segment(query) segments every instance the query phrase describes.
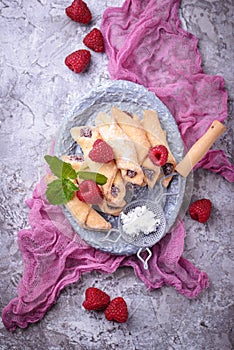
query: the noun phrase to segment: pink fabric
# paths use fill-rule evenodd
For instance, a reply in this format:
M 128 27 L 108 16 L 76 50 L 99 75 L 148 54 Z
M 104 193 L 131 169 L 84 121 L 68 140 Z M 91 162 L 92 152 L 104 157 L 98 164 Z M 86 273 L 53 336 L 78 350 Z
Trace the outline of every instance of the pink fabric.
M 182 29 L 178 17 L 179 0 L 126 0 L 122 8 L 111 8 L 105 11 L 102 24 L 102 31 L 105 37 L 107 54 L 109 58 L 109 71 L 113 79 L 126 79 L 143 85 L 154 92 L 168 107 L 174 115 L 186 144 L 189 148 L 204 132 L 215 118 L 223 122 L 227 115 L 227 93 L 223 90 L 224 80 L 220 77 L 212 77 L 202 73 L 200 56 L 197 47 L 197 39 Z M 209 285 L 207 274 L 200 271 L 191 263 L 182 257 L 185 234 L 183 222 L 178 222 L 177 227 L 152 248 L 153 255 L 149 262 L 149 270 L 144 270 L 143 265 L 135 255 L 130 257 L 109 255 L 89 246 L 79 238 L 65 218 L 60 207 L 50 205 L 44 198 L 45 186 L 43 181 L 34 189 L 33 198 L 27 201 L 30 210 L 29 215 L 31 229 L 19 231 L 18 242 L 24 262 L 23 277 L 18 287 L 18 297 L 12 300 L 4 309 L 2 315 L 3 322 L 8 330 L 13 331 L 17 327 L 25 328 L 30 323 L 39 321 L 53 304 L 61 291 L 66 285 L 77 281 L 82 273 L 97 270 L 104 273 L 113 273 L 118 267 L 127 266 L 133 267 L 135 273 L 145 284 L 147 288 L 159 288 L 165 284 L 175 287 L 178 292 L 189 298 L 194 297 Z M 234 180 L 233 168 L 222 151 L 211 151 L 198 165 L 220 174 L 230 181 Z
M 197 38 L 191 34 L 183 30 L 178 16 L 179 0 L 144 0 L 138 1 L 126 0 L 122 8 L 110 8 L 105 11 L 101 28 L 105 38 L 105 47 L 109 60 L 108 68 L 112 79 L 125 79 L 142 85 L 154 92 L 169 109 L 175 118 L 184 141 L 188 149 L 201 137 L 215 119 L 223 122 L 227 116 L 227 93 L 224 89 L 224 79 L 219 76 L 209 76 L 202 71 L 200 54 L 197 48 Z M 229 181 L 234 181 L 234 169 L 222 151 L 212 151 L 197 165 L 221 175 Z
M 118 267 L 127 266 L 132 267 L 137 275 L 149 289 L 158 288 L 165 284 L 173 286 L 182 294 L 190 298 L 194 297 L 204 288 L 209 286 L 207 274 L 200 271 L 187 260 L 181 256 L 184 248 L 184 241 L 185 233 L 183 223 L 179 222 L 176 228 L 156 245 L 152 249 L 153 256 L 149 261 L 149 270 L 144 270 L 143 265 L 135 255 L 129 257 L 112 255 L 95 249 L 89 246 L 79 238 L 65 218 L 60 207 L 51 205 L 46 201 L 44 196 L 45 186 L 43 181 L 35 187 L 33 198 L 27 201 L 30 210 L 29 217 L 30 229 L 20 230 L 18 237 L 18 243 L 24 262 L 24 268 L 23 277 L 18 287 L 18 297 L 12 300 L 4 309 L 2 315 L 3 323 L 8 330 L 14 331 L 17 326 L 23 328 L 27 327 L 29 323 L 33 323 L 39 321 L 53 304 L 63 288 L 69 284 L 77 281 L 82 273 L 97 270 L 104 273 L 113 273 Z

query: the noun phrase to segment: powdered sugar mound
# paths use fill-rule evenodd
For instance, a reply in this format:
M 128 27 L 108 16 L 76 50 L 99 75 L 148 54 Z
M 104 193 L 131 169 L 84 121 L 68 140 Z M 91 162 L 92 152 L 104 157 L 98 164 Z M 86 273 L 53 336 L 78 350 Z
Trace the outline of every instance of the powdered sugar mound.
M 148 209 L 146 205 L 142 205 L 144 206 L 138 206 L 133 209 L 131 209 L 126 215 L 123 211 L 121 214 L 121 219 L 123 231 L 128 235 L 132 236 L 133 238 L 137 236 L 142 232 L 146 235 L 147 235 L 153 232 L 158 225 L 160 224 L 160 220 L 155 217 L 155 213 L 152 211 Z

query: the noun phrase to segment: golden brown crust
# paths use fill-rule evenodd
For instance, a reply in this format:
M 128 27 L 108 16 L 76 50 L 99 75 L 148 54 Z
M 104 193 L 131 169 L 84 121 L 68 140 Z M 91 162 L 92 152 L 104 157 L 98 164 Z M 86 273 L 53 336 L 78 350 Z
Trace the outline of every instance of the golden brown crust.
M 107 230 L 111 229 L 111 224 L 104 219 L 97 211 L 92 208 L 91 209 L 86 220 L 86 227 L 91 229 L 98 230 Z
M 85 227 L 86 221 L 89 213 L 91 209 L 91 205 L 89 205 L 86 203 L 79 200 L 75 194 L 74 196 L 66 205 L 67 209 L 71 212 L 73 216 L 79 224 L 80 226 Z
M 99 132 L 104 140 L 112 147 L 114 153 L 117 166 L 121 170 L 123 178 L 127 181 L 135 184 L 142 185 L 144 175 L 138 161 L 137 153 L 134 145 L 130 138 L 125 134 L 115 121 L 113 117 L 101 111 L 96 118 L 96 124 L 98 127 Z M 128 177 L 128 170 L 137 174 L 133 177 Z
M 173 167 L 172 172 L 173 172 L 176 166 L 176 161 L 169 147 L 166 137 L 166 132 L 162 129 L 158 116 L 157 112 L 154 110 L 145 110 L 143 116 L 142 124 L 145 130 L 149 141 L 151 145 L 151 147 L 153 147 L 160 144 L 165 146 L 168 150 L 168 158 L 167 163 L 171 163 Z M 169 178 L 163 180 L 163 183 L 165 187 L 167 187 L 171 181 L 171 177 L 167 177 Z
M 134 118 L 130 116 L 126 113 L 115 107 L 111 107 L 111 113 L 114 118 L 116 122 L 132 141 L 134 143 L 137 153 L 139 164 L 141 165 L 146 157 L 148 153 L 150 146 L 151 146 L 147 138 L 146 133 L 139 120 L 136 115 Z
M 126 194 L 126 190 L 125 183 L 122 177 L 121 172 L 122 171 L 118 170 L 115 177 L 113 181 L 109 192 L 107 198 L 108 203 L 113 206 L 116 207 L 123 206 L 124 204 L 122 203 L 125 203 L 124 198 Z

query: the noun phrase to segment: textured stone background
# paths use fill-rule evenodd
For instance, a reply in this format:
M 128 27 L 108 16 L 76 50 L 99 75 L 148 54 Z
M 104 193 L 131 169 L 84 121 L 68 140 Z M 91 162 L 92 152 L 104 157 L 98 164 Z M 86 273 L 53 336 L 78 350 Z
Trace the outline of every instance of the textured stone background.
M 53 308 L 49 311 L 41 322 L 30 326 L 25 330 L 18 330 L 11 335 L 0 322 L 0 349 L 51 350 L 63 349 L 74 350 L 124 349 L 129 350 L 138 349 L 159 350 L 183 349 L 190 350 L 215 349 L 230 350 L 234 347 L 233 320 L 233 210 L 233 186 L 222 178 L 202 169 L 195 172 L 195 183 L 193 191 L 193 199 L 206 196 L 212 200 L 214 207 L 212 216 L 206 225 L 197 224 L 186 215 L 185 220 L 187 232 L 184 255 L 202 270 L 206 271 L 210 278 L 210 288 L 194 300 L 189 300 L 179 294 L 172 288 L 166 287 L 150 292 L 135 276 L 131 268 L 120 269 L 112 275 L 101 275 L 96 272 L 83 276 L 77 283 L 64 289 Z M 75 75 L 65 67 L 63 61 L 67 54 L 83 46 L 82 39 L 91 27 L 100 25 L 103 10 L 111 5 L 118 6 L 122 5 L 122 0 L 87 1 L 94 17 L 91 26 L 81 26 L 69 20 L 64 14 L 64 9 L 71 2 L 59 0 L 1 0 L 0 5 L 0 36 L 1 40 L 0 65 L 1 78 L 0 91 L 1 112 L 0 117 L 1 184 L 0 203 L 1 232 L 0 289 L 0 310 L 17 294 L 17 285 L 22 275 L 23 265 L 16 241 L 18 229 L 28 226 L 27 216 L 28 210 L 24 203 L 25 199 L 30 197 L 34 187 L 44 170 L 43 154 L 46 154 L 59 123 L 79 96 L 89 91 L 93 86 L 109 79 L 106 56 L 94 53 L 92 63 L 88 72 L 81 75 Z M 185 29 L 198 36 L 204 71 L 213 75 L 222 75 L 225 79 L 229 97 L 229 117 L 226 123 L 229 131 L 216 142 L 216 147 L 222 149 L 231 159 L 233 134 L 233 16 L 234 6 L 231 0 L 220 1 L 210 0 L 183 0 L 181 4 L 181 18 Z M 129 306 L 130 316 L 128 323 L 121 325 L 106 321 L 101 314 L 86 313 L 81 307 L 85 289 L 91 285 L 103 288 L 113 296 L 119 294 L 125 298 Z

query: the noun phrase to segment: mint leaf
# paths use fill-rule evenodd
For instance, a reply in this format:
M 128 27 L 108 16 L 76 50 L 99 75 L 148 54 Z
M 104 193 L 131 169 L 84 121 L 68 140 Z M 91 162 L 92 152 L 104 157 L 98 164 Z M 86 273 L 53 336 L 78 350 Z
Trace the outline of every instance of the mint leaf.
M 46 196 L 49 202 L 54 205 L 59 205 L 64 204 L 71 200 L 74 194 L 74 192 L 78 190 L 78 189 L 70 180 L 66 179 L 60 180 L 62 179 L 57 179 L 47 185 Z
M 52 173 L 60 179 L 76 179 L 77 177 L 76 171 L 72 168 L 71 164 L 69 163 L 64 162 L 57 157 L 55 156 L 46 155 L 44 158 L 49 165 L 52 172 Z
M 78 171 L 77 174 L 79 178 L 86 180 L 92 180 L 98 184 L 98 185 L 102 185 L 106 184 L 107 180 L 107 177 L 102 174 L 94 172 L 84 171 Z
M 65 186 L 68 191 L 72 191 L 74 192 L 78 191 L 79 188 L 71 181 L 68 179 L 63 179 L 62 181 L 64 188 Z

